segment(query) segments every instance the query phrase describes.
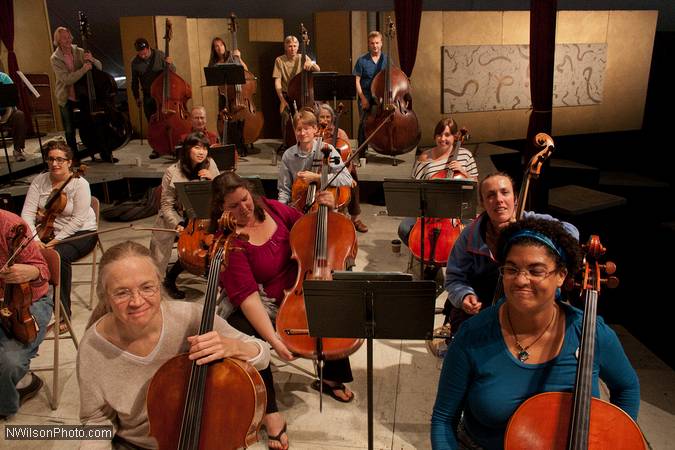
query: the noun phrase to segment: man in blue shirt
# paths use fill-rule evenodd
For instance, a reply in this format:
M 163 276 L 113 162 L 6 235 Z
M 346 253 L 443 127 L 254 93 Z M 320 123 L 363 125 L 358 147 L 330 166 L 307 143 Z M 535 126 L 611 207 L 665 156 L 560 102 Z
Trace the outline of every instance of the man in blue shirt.
M 365 136 L 364 123 L 366 115 L 372 104 L 371 84 L 377 73 L 387 66 L 387 57 L 382 52 L 382 34 L 377 31 L 373 31 L 368 34 L 368 48 L 369 52 L 359 57 L 354 68 L 353 73 L 356 77 L 356 89 L 359 99 L 358 105 L 360 118 L 358 134 L 358 141 L 359 147 L 365 140 Z M 366 156 L 364 151 L 363 156 Z
M 23 112 L 15 107 L 5 107 L 0 104 L 0 125 L 8 124 L 11 129 L 11 133 L 13 140 L 14 149 L 13 154 L 16 161 L 25 161 L 25 155 L 24 148 L 25 144 L 26 126 L 25 117 Z M 5 72 L 0 72 L 0 84 L 13 84 L 12 80 Z

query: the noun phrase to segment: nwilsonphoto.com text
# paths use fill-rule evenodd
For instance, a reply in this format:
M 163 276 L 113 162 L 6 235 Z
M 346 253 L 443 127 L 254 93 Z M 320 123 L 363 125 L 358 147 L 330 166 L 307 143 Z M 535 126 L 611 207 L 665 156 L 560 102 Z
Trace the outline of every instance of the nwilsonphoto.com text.
M 111 440 L 113 437 L 113 426 L 93 426 L 71 425 L 5 425 L 5 440 Z

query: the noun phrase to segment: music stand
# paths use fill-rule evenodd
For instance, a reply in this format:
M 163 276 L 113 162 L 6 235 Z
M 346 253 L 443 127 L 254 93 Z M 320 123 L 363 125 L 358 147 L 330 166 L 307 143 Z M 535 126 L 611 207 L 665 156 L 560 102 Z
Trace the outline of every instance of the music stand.
M 313 75 L 313 89 L 315 101 L 324 101 L 333 100 L 334 104 L 334 109 L 337 105 L 337 100 L 354 100 L 356 97 L 355 76 L 350 74 L 348 75 L 339 74 L 335 72 L 315 72 Z
M 228 170 L 235 170 L 235 164 L 236 144 L 213 144 L 208 149 L 208 156 L 212 158 L 221 172 Z
M 46 164 L 45 153 L 41 150 L 43 149 L 42 144 L 41 137 L 45 135 L 45 133 L 41 133 L 39 129 L 39 125 L 37 117 L 34 113 L 36 108 L 36 100 L 42 96 L 37 89 L 33 85 L 24 74 L 22 71 L 17 71 L 17 74 L 22 81 L 25 86 L 26 86 L 33 96 L 31 102 L 31 113 L 32 113 L 35 125 L 35 132 L 37 136 L 40 150 L 40 153 L 44 163 Z
M 410 217 L 419 217 L 421 221 L 421 234 L 420 241 L 421 253 L 420 280 L 424 275 L 424 238 L 425 218 L 429 217 L 440 218 L 474 218 L 476 214 L 476 194 L 477 182 L 466 179 L 445 179 L 425 180 L 403 179 L 389 179 L 385 178 L 383 184 L 388 215 Z
M 211 203 L 211 180 L 201 180 L 203 181 L 181 182 L 175 182 L 176 195 L 179 201 L 183 206 L 188 218 L 207 219 L 211 217 L 210 213 Z M 252 184 L 252 190 L 259 195 L 264 196 L 264 190 L 260 176 L 242 176 L 242 178 L 248 181 Z
M 218 64 L 212 67 L 204 67 L 205 78 L 208 86 L 234 85 L 246 83 L 245 74 L 243 66 L 238 64 L 225 63 L 227 64 Z M 228 143 L 227 133 L 229 121 L 225 114 L 223 128 L 223 135 L 221 139 L 226 150 L 229 153 L 231 145 L 233 151 L 236 151 L 236 145 Z M 229 106 L 229 100 L 227 96 L 227 89 L 225 89 L 225 104 Z M 220 168 L 220 164 L 217 162 Z
M 18 90 L 16 84 L 0 84 L 0 104 L 4 109 L 5 107 L 9 108 L 17 106 L 19 103 Z M 13 180 L 13 173 L 7 147 L 7 143 L 4 134 L 0 131 L 0 137 L 1 138 L 8 169 L 8 174 L 9 182 L 3 184 L 3 186 L 7 185 L 11 186 L 19 184 L 30 184 L 20 180 Z
M 366 338 L 367 350 L 368 442 L 368 448 L 373 450 L 373 339 L 429 339 L 434 328 L 435 294 L 435 283 L 431 281 L 412 281 L 411 274 L 393 273 L 349 272 L 335 272 L 333 281 L 307 280 L 303 283 L 305 303 L 310 337 Z

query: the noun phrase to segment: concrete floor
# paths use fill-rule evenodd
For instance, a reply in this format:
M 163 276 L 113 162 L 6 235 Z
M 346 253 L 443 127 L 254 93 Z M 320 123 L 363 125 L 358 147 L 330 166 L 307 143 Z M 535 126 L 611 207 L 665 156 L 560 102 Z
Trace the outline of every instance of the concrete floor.
M 376 449 L 429 449 L 429 422 L 435 396 L 441 361 L 429 354 L 423 341 L 408 341 L 382 340 L 374 343 L 374 440 Z M 309 387 L 313 375 L 313 364 L 307 360 L 297 360 L 289 364 L 273 358 L 277 396 L 280 408 L 288 423 L 288 435 L 293 449 L 367 449 L 366 349 L 365 345 L 351 357 L 355 381 L 349 385 L 356 395 L 355 401 L 349 404 L 338 403 L 329 397 L 324 397 L 323 412 L 319 414 L 319 395 Z M 639 423 L 653 449 L 675 449 L 675 373 L 620 326 L 614 326 L 640 378 L 642 397 Z M 396 231 L 400 218 L 386 216 L 385 207 L 364 204 L 362 217 L 371 230 L 367 234 L 359 234 L 359 249 L 355 271 L 406 271 L 409 256 L 404 246 L 400 256 L 392 253 L 390 241 L 396 237 Z M 75 372 L 76 353 L 71 342 L 61 341 L 60 381 L 61 403 L 56 411 L 51 410 L 44 390 L 23 406 L 17 415 L 9 419 L 8 424 L 78 424 L 79 393 Z M 86 283 L 74 287 L 73 319 L 76 335 L 82 336 L 89 312 L 84 303 L 88 301 L 89 287 Z M 77 446 L 75 441 L 9 441 L 0 443 L 1 448 L 34 449 L 69 449 Z M 100 235 L 105 247 L 130 238 L 148 246 L 149 232 L 131 232 L 123 230 Z M 137 155 L 143 155 L 142 165 L 149 164 L 146 157 L 148 150 L 134 143 L 114 154 L 122 161 L 116 166 L 132 168 Z M 187 292 L 189 301 L 200 301 L 205 289 L 204 282 L 196 277 L 182 275 L 178 285 Z M 383 171 L 397 170 L 403 178 L 409 174 L 410 165 L 399 164 L 394 170 L 390 164 L 376 158 L 361 169 L 365 176 L 377 177 L 375 166 L 380 166 Z M 267 164 L 272 170 L 270 153 L 263 152 L 247 159 L 258 159 L 256 168 L 241 164 L 239 172 L 246 174 L 262 170 Z M 34 369 L 46 366 L 52 362 L 52 343 L 47 342 L 40 348 L 40 355 L 31 362 Z M 481 174 L 489 173 L 489 160 L 483 150 L 487 145 L 481 144 L 477 157 Z M 85 280 L 89 274 L 89 267 L 79 267 L 74 270 L 74 280 Z M 260 433 L 261 441 L 250 448 L 266 449 L 264 433 Z M 51 372 L 40 372 L 48 387 L 52 379 Z M 113 228 L 120 224 L 101 222 L 101 230 Z M 155 222 L 153 217 L 135 223 L 148 226 Z M 441 306 L 444 299 L 442 295 L 436 301 Z

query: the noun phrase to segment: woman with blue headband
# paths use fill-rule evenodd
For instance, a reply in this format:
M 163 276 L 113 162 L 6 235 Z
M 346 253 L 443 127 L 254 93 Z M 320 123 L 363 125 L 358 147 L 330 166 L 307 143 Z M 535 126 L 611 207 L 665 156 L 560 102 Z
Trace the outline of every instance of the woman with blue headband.
M 556 294 L 568 273 L 577 273 L 582 257 L 579 243 L 558 222 L 540 219 L 525 219 L 509 225 L 501 232 L 497 244 L 497 255 L 503 280 L 505 298 L 464 323 L 449 348 L 444 362 L 432 418 L 431 437 L 433 449 L 502 449 L 505 429 L 509 419 L 520 404 L 535 394 L 554 391 L 572 392 L 575 381 L 583 315 L 582 311 L 558 300 Z M 594 363 L 593 396 L 599 397 L 598 378 L 602 379 L 609 389 L 611 402 L 626 411 L 633 419 L 637 419 L 640 397 L 637 375 L 628 360 L 615 333 L 598 316 L 596 357 Z

